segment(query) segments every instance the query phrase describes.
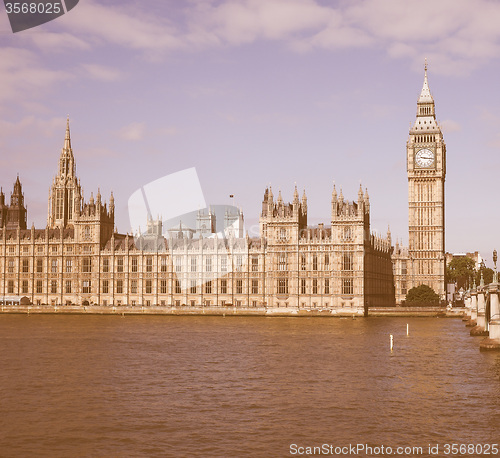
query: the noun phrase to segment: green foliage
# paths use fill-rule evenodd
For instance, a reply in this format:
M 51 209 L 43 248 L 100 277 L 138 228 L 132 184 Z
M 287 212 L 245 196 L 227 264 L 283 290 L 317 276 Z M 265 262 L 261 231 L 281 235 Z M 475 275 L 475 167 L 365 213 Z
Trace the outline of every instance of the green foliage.
M 474 260 L 466 256 L 461 256 L 453 259 L 446 267 L 446 277 L 448 283 L 457 283 L 457 289 L 463 288 L 466 289 L 470 281 L 475 275 L 475 264 Z
M 480 285 L 480 281 L 481 273 L 483 273 L 484 283 L 486 285 L 493 282 L 493 276 L 494 272 L 493 269 L 484 267 L 485 266 L 481 266 L 480 270 L 475 273 L 476 285 Z
M 438 305 L 440 301 L 439 295 L 431 288 L 426 285 L 419 285 L 421 286 L 411 288 L 408 292 L 406 296 L 406 303 L 410 305 Z

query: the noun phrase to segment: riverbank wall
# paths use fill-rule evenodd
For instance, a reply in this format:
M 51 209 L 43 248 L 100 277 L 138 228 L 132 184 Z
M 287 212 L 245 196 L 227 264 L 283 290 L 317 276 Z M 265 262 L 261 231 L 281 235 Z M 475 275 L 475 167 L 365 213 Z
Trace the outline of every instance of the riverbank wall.
M 363 313 L 354 308 L 334 309 L 306 309 L 278 308 L 250 307 L 211 307 L 189 306 L 174 307 L 158 306 L 55 306 L 44 305 L 40 306 L 15 305 L 11 306 L 1 306 L 0 314 L 69 314 L 92 315 L 166 315 L 189 316 L 275 316 L 298 317 L 362 317 Z M 455 317 L 463 318 L 463 309 L 454 309 L 450 310 L 440 307 L 380 307 L 369 309 L 368 316 L 377 317 L 402 316 L 439 317 Z

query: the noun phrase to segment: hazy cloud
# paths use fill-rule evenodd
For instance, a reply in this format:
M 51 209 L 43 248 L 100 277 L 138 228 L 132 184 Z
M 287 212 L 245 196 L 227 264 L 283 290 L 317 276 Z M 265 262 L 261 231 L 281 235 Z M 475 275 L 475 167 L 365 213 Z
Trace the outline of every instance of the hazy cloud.
M 23 49 L 9 47 L 7 48 L 0 48 L 0 80 L 2 83 L 0 86 L 0 101 L 17 100 L 21 94 L 25 99 L 32 95 L 37 95 L 41 92 L 45 91 L 57 82 L 71 78 L 71 75 L 67 72 L 59 70 L 50 70 L 45 67 L 36 54 L 30 51 Z
M 85 71 L 90 78 L 101 81 L 106 82 L 111 82 L 116 81 L 121 78 L 121 73 L 117 70 L 110 67 L 101 65 L 93 64 L 83 64 L 82 66 Z
M 461 126 L 458 122 L 451 120 L 448 119 L 440 122 L 441 127 L 443 132 L 445 133 L 449 133 L 459 131 L 461 130 Z
M 384 48 L 391 58 L 410 58 L 419 69 L 424 56 L 428 57 L 434 72 L 444 74 L 466 74 L 500 53 L 500 3 L 487 0 L 439 0 L 420 0 L 417 6 L 398 0 L 353 0 L 348 2 L 324 3 L 317 0 L 245 0 L 191 1 L 172 7 L 170 17 L 156 14 L 154 9 L 145 7 L 142 2 L 124 2 L 119 4 L 99 3 L 94 0 L 87 0 L 79 5 L 78 10 L 59 18 L 52 26 L 64 29 L 64 33 L 28 32 L 22 38 L 30 41 L 38 48 L 59 51 L 68 49 L 87 50 L 109 44 L 137 50 L 145 56 L 156 59 L 168 52 L 179 50 L 190 51 L 223 46 L 236 46 L 262 41 L 281 41 L 295 51 L 306 52 L 316 49 L 344 49 L 364 47 Z
M 88 50 L 92 47 L 85 41 L 71 33 L 61 32 L 51 32 L 47 30 L 40 30 L 38 27 L 24 31 L 19 35 L 21 39 L 34 45 L 37 49 L 50 52 L 72 50 Z
M 99 4 L 94 1 L 90 0 L 80 3 L 76 14 L 69 14 L 62 17 L 60 22 L 61 26 L 97 45 L 101 43 L 109 43 L 134 49 L 146 51 L 177 49 L 183 46 L 183 40 L 172 24 L 166 19 L 147 13 L 148 9 L 141 2 L 139 7 L 124 3 L 120 5 L 114 6 Z
M 36 134 L 32 137 L 36 138 L 41 136 L 46 137 L 51 137 L 58 133 L 61 133 L 61 148 L 63 144 L 65 126 L 66 122 L 65 118 L 57 117 L 48 119 L 44 118 L 37 118 L 34 116 L 28 116 L 20 120 L 12 122 L 0 119 L 0 139 L 6 138 L 8 136 L 18 137 L 19 136 L 25 136 L 27 131 L 31 134 Z
M 118 131 L 118 136 L 124 140 L 131 141 L 139 141 L 143 139 L 145 135 L 146 128 L 146 124 L 143 122 L 134 122 L 124 127 Z

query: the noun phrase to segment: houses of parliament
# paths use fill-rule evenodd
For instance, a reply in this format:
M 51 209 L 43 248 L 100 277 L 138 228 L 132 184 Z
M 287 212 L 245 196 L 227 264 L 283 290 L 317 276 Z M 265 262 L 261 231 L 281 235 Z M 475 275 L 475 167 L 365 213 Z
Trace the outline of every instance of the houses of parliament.
M 27 228 L 27 214 L 21 182 L 17 176 L 8 206 L 4 193 L 0 191 L 0 300 L 13 296 L 26 298 L 34 305 L 220 306 L 307 309 L 328 309 L 364 315 L 370 307 L 402 304 L 409 289 L 426 283 L 443 298 L 445 294 L 444 217 L 444 187 L 446 167 L 445 145 L 440 127 L 436 121 L 434 100 L 429 90 L 426 67 L 422 91 L 417 102 L 417 114 L 406 145 L 408 183 L 409 247 L 393 245 L 390 232 L 383 238 L 370 232 L 370 201 L 368 192 L 360 187 L 356 200 L 349 201 L 333 186 L 330 225 L 307 226 L 308 210 L 306 192 L 300 197 L 296 187 L 291 202 L 284 202 L 280 193 L 275 197 L 271 188 L 265 189 L 260 218 L 260 237 L 250 237 L 242 232 L 242 224 L 230 226 L 232 222 L 242 223 L 243 215 L 226 215 L 225 231 L 216 232 L 215 216 L 210 210 L 198 212 L 195 227 L 163 228 L 164 222 L 148 219 L 143 234 L 122 234 L 115 229 L 115 207 L 113 194 L 106 203 L 99 191 L 86 202 L 77 176 L 68 118 L 63 146 L 49 196 L 47 226 L 43 229 Z

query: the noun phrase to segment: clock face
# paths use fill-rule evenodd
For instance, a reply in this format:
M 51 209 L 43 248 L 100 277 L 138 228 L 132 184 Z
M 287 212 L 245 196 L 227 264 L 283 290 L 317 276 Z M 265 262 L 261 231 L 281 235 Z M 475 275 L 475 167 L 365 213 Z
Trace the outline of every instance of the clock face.
M 429 149 L 425 148 L 420 150 L 416 153 L 415 157 L 415 161 L 418 167 L 429 167 L 433 165 L 434 163 L 434 152 Z

